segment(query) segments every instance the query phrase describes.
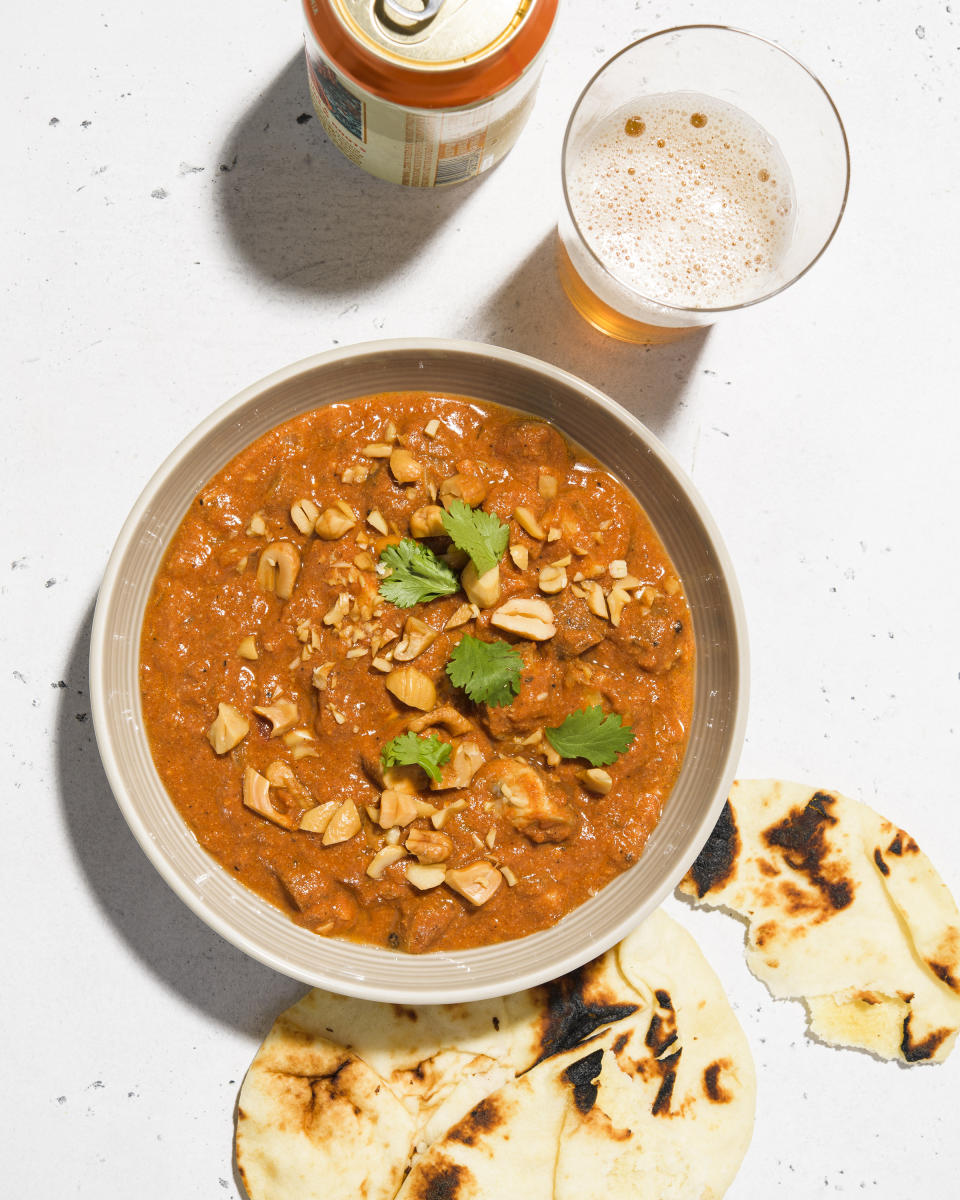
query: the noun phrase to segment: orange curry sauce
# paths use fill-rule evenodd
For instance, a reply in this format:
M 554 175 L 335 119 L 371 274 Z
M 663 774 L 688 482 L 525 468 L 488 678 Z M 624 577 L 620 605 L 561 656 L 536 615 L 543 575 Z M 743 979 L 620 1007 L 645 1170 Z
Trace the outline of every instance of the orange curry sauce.
M 638 859 L 679 772 L 693 703 L 694 645 L 689 611 L 673 568 L 641 508 L 620 483 L 548 424 L 477 400 L 420 393 L 387 393 L 313 411 L 271 430 L 240 454 L 199 493 L 173 539 L 147 605 L 141 645 L 141 696 L 154 762 L 172 799 L 203 847 L 236 878 L 314 932 L 417 952 L 458 949 L 516 938 L 552 925 Z M 379 596 L 378 558 L 385 545 L 411 535 L 412 514 L 459 495 L 508 524 L 510 548 L 499 564 L 500 594 L 493 606 L 470 608 L 463 592 L 402 610 Z M 503 707 L 472 704 L 444 670 L 455 645 L 466 634 L 513 644 L 524 656 L 519 696 Z M 618 714 L 635 735 L 629 749 L 591 778 L 586 760 L 559 760 L 542 733 L 593 704 Z M 439 790 L 417 766 L 382 771 L 381 749 L 412 725 L 453 745 Z M 476 904 L 445 882 L 422 890 L 406 879 L 408 868 L 437 862 L 446 870 L 486 863 L 489 897 Z M 539 642 L 493 626 L 490 618 L 510 598 L 537 599 L 551 608 L 556 632 Z M 414 667 L 432 681 L 437 697 L 426 711 L 403 704 L 386 687 L 392 670 Z M 208 733 L 223 703 L 248 730 L 235 746 L 217 754 Z M 300 567 L 285 588 L 268 562 L 277 543 Z M 411 616 L 430 628 L 426 649 L 403 635 Z M 267 803 L 267 817 L 244 804 L 244 775 Z M 385 788 L 399 793 L 400 824 L 390 824 L 386 799 Z M 390 844 L 397 860 L 368 875 L 374 856 Z M 329 834 L 299 828 L 331 813 L 336 808 Z M 452 550 L 448 538 L 423 538 L 438 555 Z M 518 508 L 533 516 L 532 534 L 516 519 Z M 327 537 L 313 531 L 316 512 Z

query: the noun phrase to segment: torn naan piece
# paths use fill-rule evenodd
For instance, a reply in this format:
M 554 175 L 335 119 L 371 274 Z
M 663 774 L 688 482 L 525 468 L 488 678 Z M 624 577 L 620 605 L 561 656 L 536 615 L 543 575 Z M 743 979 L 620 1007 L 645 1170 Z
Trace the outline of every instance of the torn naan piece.
M 953 1046 L 960 1023 L 960 913 L 944 882 L 911 837 L 865 805 L 836 793 L 778 781 L 737 781 L 709 841 L 678 888 L 704 907 L 725 907 L 748 920 L 747 963 L 775 997 L 801 999 L 807 1006 L 812 1034 L 830 1044 L 865 1049 L 881 1057 L 912 1063 L 944 1060 Z
M 484 1099 L 416 1160 L 396 1200 L 479 1200 L 516 1194 L 521 1179 L 524 1200 L 615 1200 L 622 1196 L 655 1196 L 664 1200 L 715 1200 L 723 1195 L 737 1171 L 752 1134 L 756 1093 L 753 1063 L 748 1044 L 718 982 L 692 938 L 660 910 L 614 950 L 566 978 L 566 998 L 554 984 L 548 1002 L 555 1021 L 544 1026 L 543 1056 L 532 1068 Z

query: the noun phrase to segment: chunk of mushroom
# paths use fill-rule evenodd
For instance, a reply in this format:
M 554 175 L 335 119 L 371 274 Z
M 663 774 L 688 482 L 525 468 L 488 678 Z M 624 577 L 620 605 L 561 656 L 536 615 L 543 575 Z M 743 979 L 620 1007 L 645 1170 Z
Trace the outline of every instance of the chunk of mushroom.
M 447 835 L 439 831 L 414 829 L 407 835 L 405 846 L 407 851 L 417 857 L 421 863 L 436 863 L 445 862 L 453 852 L 454 848 L 452 839 Z
M 397 483 L 404 484 L 418 482 L 422 477 L 422 466 L 407 449 L 399 448 L 394 448 L 391 453 L 389 459 L 389 467 L 392 474 Z
M 277 737 L 292 729 L 299 721 L 299 710 L 296 701 L 288 697 L 280 697 L 270 705 L 260 706 L 254 706 L 253 711 L 268 721 L 271 726 L 270 738 Z
M 404 662 L 410 661 L 417 657 L 432 645 L 438 635 L 438 631 L 434 629 L 418 618 L 411 616 L 405 622 L 402 638 L 395 648 L 393 656 L 395 661 Z
M 257 574 L 258 583 L 265 591 L 276 594 L 279 599 L 288 600 L 292 594 L 301 565 L 300 555 L 296 546 L 289 542 L 279 541 L 268 544 L 261 553 L 258 563 Z
M 471 560 L 461 572 L 461 585 L 469 600 L 481 608 L 491 608 L 498 602 L 500 595 L 500 576 L 499 563 L 495 565 L 482 575 L 478 575 L 475 565 Z
M 436 704 L 436 688 L 430 677 L 415 667 L 405 666 L 394 670 L 386 677 L 385 684 L 388 690 L 405 705 L 425 711 L 431 710 Z
M 410 535 L 415 538 L 423 538 L 443 536 L 447 533 L 442 521 L 443 509 L 437 505 L 427 505 L 418 509 L 410 516 L 409 523 Z
M 216 753 L 223 756 L 238 745 L 249 732 L 249 723 L 233 706 L 219 702 L 217 716 L 207 731 L 208 740 Z
M 465 867 L 446 870 L 444 882 L 453 890 L 463 896 L 475 906 L 479 906 L 487 902 L 496 892 L 503 881 L 502 874 L 490 863 L 482 860 Z
M 272 803 L 270 794 L 271 788 L 270 782 L 251 767 L 245 767 L 242 789 L 242 799 L 245 806 L 275 824 L 286 829 L 292 829 L 294 825 L 291 817 L 275 808 Z
M 322 842 L 325 846 L 341 843 L 348 840 L 357 834 L 361 828 L 361 820 L 355 804 L 351 798 L 341 803 L 333 814 L 323 833 Z
M 493 612 L 490 619 L 493 626 L 518 635 L 529 640 L 544 641 L 555 635 L 556 631 L 553 612 L 548 603 L 538 599 L 527 599 L 516 597 L 507 601 Z

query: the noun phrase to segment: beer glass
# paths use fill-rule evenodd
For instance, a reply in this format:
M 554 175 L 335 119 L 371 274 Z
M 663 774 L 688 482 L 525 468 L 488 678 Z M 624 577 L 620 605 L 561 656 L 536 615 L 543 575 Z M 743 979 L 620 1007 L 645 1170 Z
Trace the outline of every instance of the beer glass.
M 849 183 L 849 156 L 845 132 L 835 105 L 819 80 L 790 54 L 766 39 L 724 26 L 693 25 L 656 32 L 628 46 L 602 66 L 583 90 L 569 119 L 562 151 L 563 206 L 559 223 L 559 274 L 567 296 L 583 317 L 604 334 L 635 344 L 665 342 L 778 294 L 804 275 L 829 245 L 843 214 Z

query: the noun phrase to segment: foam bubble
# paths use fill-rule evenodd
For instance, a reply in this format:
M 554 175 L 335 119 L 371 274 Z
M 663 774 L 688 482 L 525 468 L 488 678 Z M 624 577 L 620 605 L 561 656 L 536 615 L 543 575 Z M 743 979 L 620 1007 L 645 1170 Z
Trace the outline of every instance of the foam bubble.
M 736 107 L 697 93 L 673 93 L 634 100 L 601 122 L 581 150 L 567 180 L 571 206 L 587 242 L 615 276 L 638 293 L 677 307 L 721 307 L 758 297 L 778 284 L 777 268 L 790 244 L 796 207 L 792 177 L 778 145 L 757 122 Z

